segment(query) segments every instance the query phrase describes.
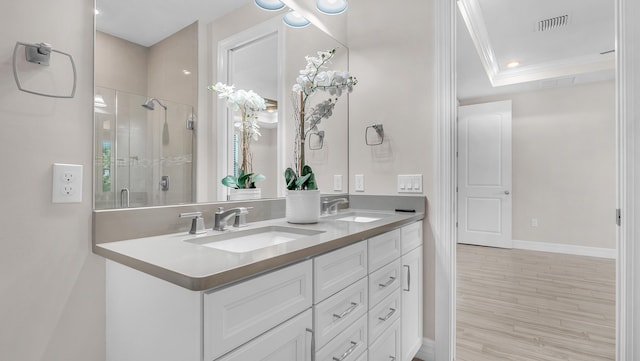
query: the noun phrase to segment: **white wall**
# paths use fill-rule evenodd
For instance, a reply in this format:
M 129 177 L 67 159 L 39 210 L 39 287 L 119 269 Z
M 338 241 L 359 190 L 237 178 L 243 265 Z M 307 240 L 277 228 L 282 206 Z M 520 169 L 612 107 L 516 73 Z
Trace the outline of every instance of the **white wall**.
M 360 81 L 349 99 L 349 174 L 350 193 L 355 193 L 354 174 L 363 174 L 365 178 L 365 194 L 380 195 L 396 195 L 397 174 L 423 174 L 425 194 L 432 212 L 432 202 L 435 198 L 435 55 L 434 2 L 430 0 L 405 0 L 390 2 L 379 0 L 349 1 L 348 20 L 348 44 L 350 51 L 350 71 Z M 429 219 L 425 223 L 424 241 L 425 261 L 425 307 L 424 312 L 425 337 L 433 339 L 435 334 L 434 307 L 434 242 Z M 364 143 L 365 127 L 375 123 L 384 124 L 385 140 L 382 145 L 371 147 Z
M 45 1 L 39 0 L 26 0 L 18 2 L 4 2 L 0 14 L 0 115 L 0 167 L 4 176 L 0 192 L 0 295 L 0 358 L 13 361 L 58 360 L 104 360 L 104 260 L 91 252 L 92 167 L 93 21 L 93 2 L 76 0 Z M 11 75 L 11 53 L 16 41 L 50 43 L 56 48 L 72 54 L 76 62 L 78 73 L 77 95 L 72 99 L 52 99 L 19 92 Z M 55 161 L 84 165 L 83 202 L 78 204 L 51 204 L 52 165 Z M 30 75 L 39 75 L 53 71 L 46 79 L 54 81 L 53 90 L 60 90 L 57 84 L 68 80 L 55 78 L 64 60 L 53 55 L 50 69 L 34 66 Z
M 475 104 L 508 99 L 512 99 L 513 171 L 513 239 L 517 240 L 614 249 L 616 245 L 616 232 L 614 220 L 616 179 L 615 160 L 615 85 L 613 81 L 588 84 L 462 101 L 461 105 Z M 538 219 L 538 227 L 531 227 L 531 218 Z

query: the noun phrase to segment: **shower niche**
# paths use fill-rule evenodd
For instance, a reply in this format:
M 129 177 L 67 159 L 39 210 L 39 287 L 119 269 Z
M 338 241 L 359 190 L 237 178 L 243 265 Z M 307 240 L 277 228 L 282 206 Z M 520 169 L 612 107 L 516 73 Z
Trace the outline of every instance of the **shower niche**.
M 193 122 L 194 110 L 192 106 L 166 100 L 96 86 L 94 103 L 95 117 L 95 167 L 94 171 L 95 209 L 107 209 L 156 206 L 194 202 L 194 141 Z

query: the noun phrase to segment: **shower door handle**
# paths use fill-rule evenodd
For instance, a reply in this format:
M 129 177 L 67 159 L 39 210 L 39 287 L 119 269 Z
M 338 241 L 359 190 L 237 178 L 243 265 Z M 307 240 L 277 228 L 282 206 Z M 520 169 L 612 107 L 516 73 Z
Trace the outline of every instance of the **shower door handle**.
M 130 197 L 129 195 L 130 193 L 128 188 L 122 188 L 120 194 L 120 198 L 121 208 L 129 208 L 130 202 Z
M 169 188 L 170 180 L 169 176 L 162 176 L 161 179 L 160 184 L 162 192 L 163 191 L 169 191 Z

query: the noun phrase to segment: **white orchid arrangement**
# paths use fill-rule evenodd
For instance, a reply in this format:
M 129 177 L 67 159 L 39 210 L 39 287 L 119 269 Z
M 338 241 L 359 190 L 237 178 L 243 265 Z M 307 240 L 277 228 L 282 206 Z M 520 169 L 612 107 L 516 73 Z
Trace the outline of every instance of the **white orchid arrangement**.
M 328 119 L 332 114 L 339 97 L 346 91 L 350 94 L 357 83 L 357 79 L 350 75 L 348 71 L 333 71 L 327 69 L 337 49 L 332 49 L 327 51 L 319 51 L 316 57 L 306 56 L 307 65 L 300 73 L 292 89 L 294 109 L 296 124 L 296 135 L 294 149 L 294 158 L 295 164 L 294 168 L 289 168 L 284 172 L 288 190 L 303 189 L 318 189 L 311 166 L 306 165 L 305 158 L 305 143 L 308 135 L 317 132 L 322 119 Z M 311 107 L 307 106 L 311 96 L 320 91 L 328 92 L 331 97 Z
M 261 135 L 259 125 L 257 121 L 257 112 L 262 111 L 266 109 L 266 104 L 264 99 L 256 93 L 251 90 L 236 90 L 234 85 L 229 85 L 219 82 L 213 86 L 209 86 L 208 89 L 217 92 L 220 99 L 226 98 L 228 107 L 233 111 L 240 111 L 241 115 L 240 129 L 241 137 L 242 160 L 238 176 L 229 175 L 222 179 L 222 183 L 226 186 L 233 188 L 255 188 L 255 182 L 266 179 L 262 174 L 253 173 L 252 166 L 252 155 L 250 151 L 250 147 L 251 141 L 257 141 Z

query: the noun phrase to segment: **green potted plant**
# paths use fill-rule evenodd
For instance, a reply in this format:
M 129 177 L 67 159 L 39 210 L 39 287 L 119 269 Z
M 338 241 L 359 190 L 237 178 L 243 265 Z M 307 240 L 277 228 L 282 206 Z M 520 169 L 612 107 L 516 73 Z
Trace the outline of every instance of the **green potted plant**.
M 346 71 L 339 71 L 327 70 L 336 52 L 336 48 L 325 51 L 319 51 L 315 57 L 306 56 L 307 65 L 300 73 L 292 89 L 293 93 L 294 117 L 295 122 L 294 165 L 286 169 L 284 174 L 287 189 L 286 206 L 286 218 L 289 223 L 314 223 L 318 221 L 320 214 L 320 194 L 312 168 L 306 163 L 305 154 L 305 144 L 309 134 L 317 132 L 321 121 L 330 117 L 340 96 L 346 91 L 350 93 L 358 80 Z M 324 92 L 329 94 L 328 98 L 314 105 L 311 102 L 311 97 L 318 92 Z
M 240 136 L 240 142 L 239 146 L 241 156 L 240 165 L 237 169 L 236 174 L 225 176 L 220 182 L 231 189 L 229 199 L 231 200 L 252 199 L 261 198 L 260 188 L 255 187 L 256 182 L 266 179 L 262 174 L 254 173 L 252 168 L 252 157 L 250 146 L 252 141 L 257 141 L 261 135 L 257 119 L 257 112 L 265 110 L 266 106 L 264 98 L 251 90 L 247 91 L 241 89 L 236 91 L 233 85 L 229 86 L 220 82 L 213 86 L 209 86 L 208 89 L 217 92 L 219 98 L 227 100 L 227 105 L 231 110 L 240 112 L 241 120 L 238 129 Z

